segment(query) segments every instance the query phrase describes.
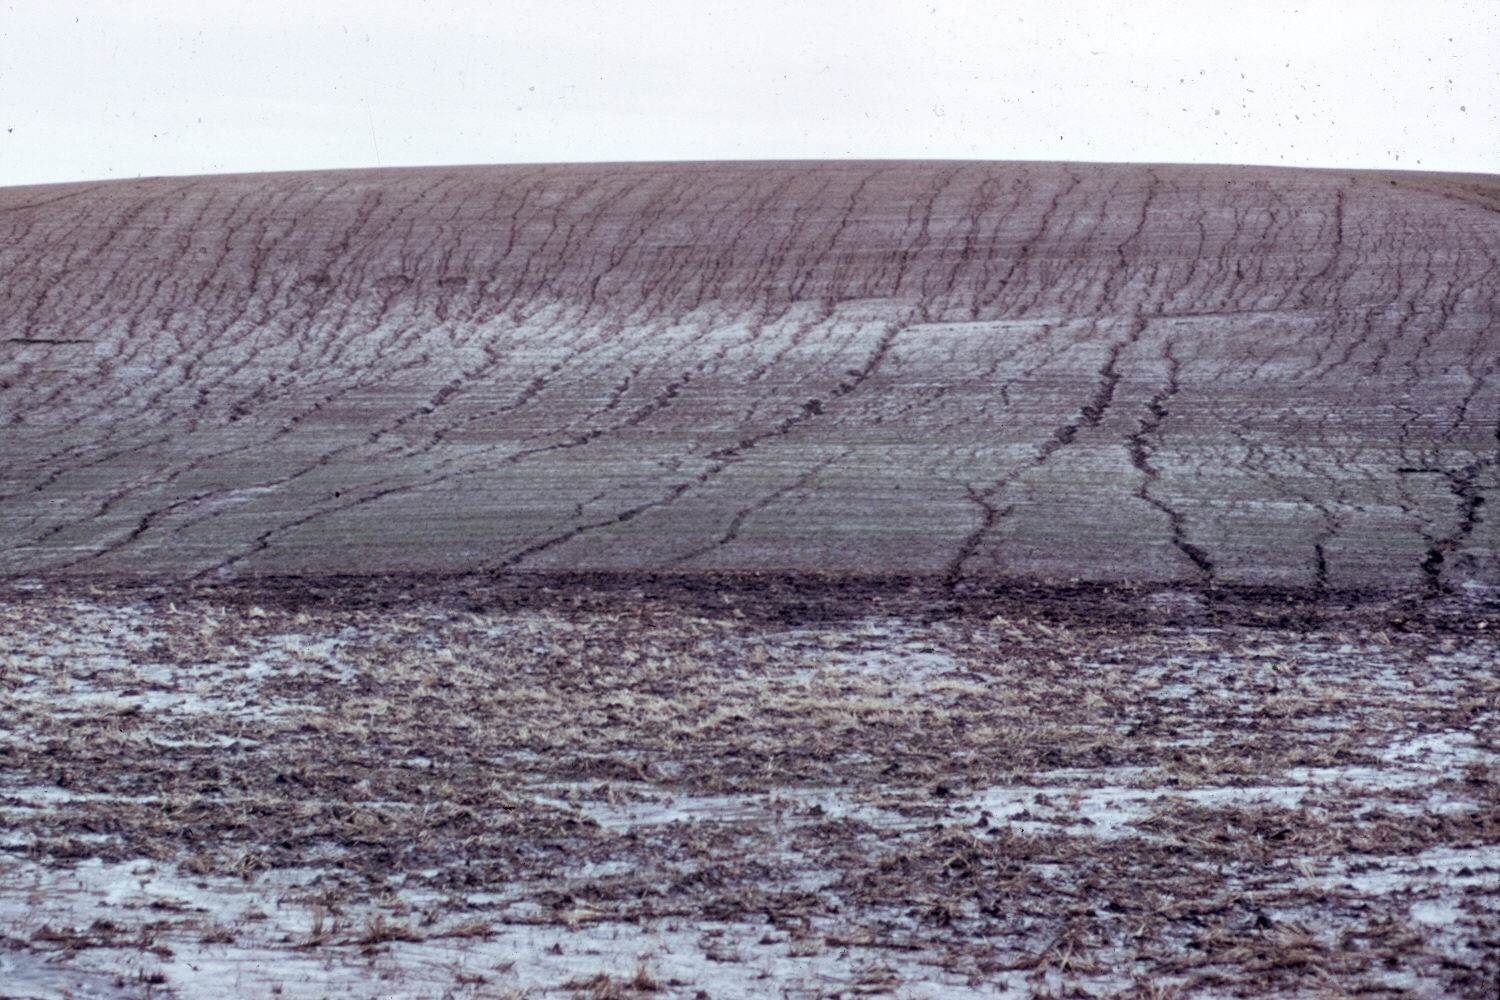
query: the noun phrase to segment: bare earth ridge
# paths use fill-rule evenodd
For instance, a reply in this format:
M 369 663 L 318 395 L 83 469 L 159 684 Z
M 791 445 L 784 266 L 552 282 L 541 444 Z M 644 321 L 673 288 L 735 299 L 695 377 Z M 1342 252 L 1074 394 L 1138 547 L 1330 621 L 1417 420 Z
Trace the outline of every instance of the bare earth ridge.
M 1493 178 L 1238 168 L 891 162 L 488 167 L 163 179 L 0 190 L 0 532 L 0 574 L 174 577 L 405 571 L 598 570 L 823 572 L 1436 590 L 1500 583 L 1493 495 L 1500 473 L 1499 186 Z

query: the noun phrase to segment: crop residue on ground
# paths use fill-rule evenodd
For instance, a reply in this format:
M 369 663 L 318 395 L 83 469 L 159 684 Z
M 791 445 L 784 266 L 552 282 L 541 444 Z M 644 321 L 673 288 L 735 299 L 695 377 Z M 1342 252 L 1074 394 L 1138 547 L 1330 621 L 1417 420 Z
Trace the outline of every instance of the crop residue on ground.
M 1500 931 L 1500 621 L 1471 607 L 1417 617 L 1392 605 L 1303 612 L 1246 601 L 1227 610 L 1178 596 L 940 601 L 813 596 L 797 603 L 740 590 L 612 592 L 608 587 L 485 593 L 440 586 L 384 595 L 371 583 L 358 595 L 298 599 L 249 585 L 187 590 L 79 586 L 9 590 L 0 609 L 1 979 L 27 995 L 193 995 L 212 983 L 285 996 L 366 995 L 371 985 L 414 995 L 750 996 L 893 992 L 906 997 L 1169 990 L 1292 995 L 1312 988 L 1391 995 L 1474 995 L 1496 977 Z

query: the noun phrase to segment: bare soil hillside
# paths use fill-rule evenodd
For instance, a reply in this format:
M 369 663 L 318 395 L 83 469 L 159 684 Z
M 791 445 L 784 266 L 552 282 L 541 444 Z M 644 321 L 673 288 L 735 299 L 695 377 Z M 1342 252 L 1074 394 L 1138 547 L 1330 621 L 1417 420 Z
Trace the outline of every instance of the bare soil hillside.
M 162 179 L 0 190 L 0 573 L 161 576 L 523 570 L 900 572 L 946 578 L 1073 579 L 1427 590 L 1500 583 L 1495 493 L 1500 451 L 1500 216 L 1495 178 L 1234 168 L 887 162 L 496 167 Z

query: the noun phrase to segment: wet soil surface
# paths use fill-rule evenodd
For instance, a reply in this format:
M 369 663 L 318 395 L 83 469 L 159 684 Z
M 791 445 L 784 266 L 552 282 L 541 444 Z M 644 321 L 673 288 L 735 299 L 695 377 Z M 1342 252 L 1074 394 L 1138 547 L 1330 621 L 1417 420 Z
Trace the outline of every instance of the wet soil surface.
M 898 580 L 547 577 L 264 581 L 192 588 L 100 583 L 9 585 L 0 597 L 0 988 L 2 996 L 760 996 L 1493 996 L 1500 953 L 1500 607 L 1474 596 L 1422 601 L 1353 594 L 1313 601 L 1289 593 L 1106 587 L 969 589 Z

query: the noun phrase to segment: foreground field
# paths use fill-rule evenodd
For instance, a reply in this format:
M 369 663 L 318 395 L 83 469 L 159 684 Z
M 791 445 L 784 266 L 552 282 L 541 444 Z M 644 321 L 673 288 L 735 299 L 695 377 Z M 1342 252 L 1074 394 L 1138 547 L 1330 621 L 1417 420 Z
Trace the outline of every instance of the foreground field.
M 295 581 L 199 589 L 96 586 L 11 587 L 0 606 L 0 996 L 709 996 L 1282 995 L 1491 996 L 1500 957 L 1500 614 L 1471 602 L 1324 601 L 1311 610 L 1287 598 L 1168 590 L 1033 590 L 966 595 L 906 584 L 548 579 L 527 581 Z

